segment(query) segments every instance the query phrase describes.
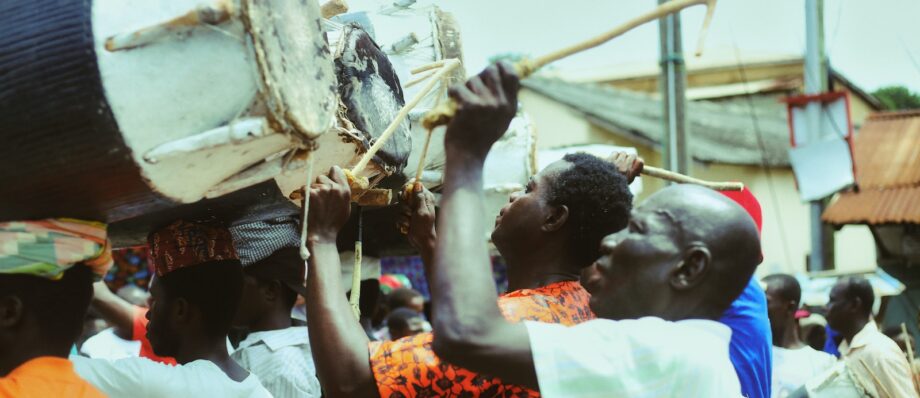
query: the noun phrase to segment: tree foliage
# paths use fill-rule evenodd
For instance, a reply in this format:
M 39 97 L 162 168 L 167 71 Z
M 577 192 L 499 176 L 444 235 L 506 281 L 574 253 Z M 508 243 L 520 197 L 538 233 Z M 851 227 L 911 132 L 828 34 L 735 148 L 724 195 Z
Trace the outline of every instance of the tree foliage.
M 903 86 L 887 86 L 879 89 L 872 93 L 883 105 L 886 110 L 895 110 L 920 109 L 920 95 L 911 91 Z

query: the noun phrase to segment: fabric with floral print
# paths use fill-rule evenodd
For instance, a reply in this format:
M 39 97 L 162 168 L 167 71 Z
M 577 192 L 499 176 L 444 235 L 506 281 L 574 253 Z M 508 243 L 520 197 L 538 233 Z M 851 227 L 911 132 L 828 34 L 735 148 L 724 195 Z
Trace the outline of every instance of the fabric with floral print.
M 394 341 L 382 342 L 372 342 L 369 347 L 371 365 L 381 398 L 435 397 L 539 397 L 539 392 L 523 387 L 504 383 L 499 379 L 477 374 L 465 369 L 442 363 L 432 351 L 432 333 L 423 333 Z M 572 325 L 596 318 L 587 305 L 590 296 L 577 281 L 565 281 L 534 289 L 525 289 L 509 292 L 499 297 L 498 304 L 505 318 L 514 322 L 527 320 Z

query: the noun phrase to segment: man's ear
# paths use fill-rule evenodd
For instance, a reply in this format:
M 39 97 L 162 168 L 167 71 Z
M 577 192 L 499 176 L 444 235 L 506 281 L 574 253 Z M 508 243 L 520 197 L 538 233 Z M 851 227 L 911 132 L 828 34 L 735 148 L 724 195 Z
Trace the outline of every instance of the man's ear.
M 854 297 L 850 300 L 848 300 L 849 306 L 849 310 L 855 313 L 858 313 L 863 311 L 863 303 L 860 297 Z M 869 310 L 871 313 L 871 308 Z
M 559 206 L 550 206 L 550 211 L 545 218 L 541 229 L 546 232 L 552 232 L 561 229 L 567 221 L 569 214 L 568 206 L 563 205 Z
M 274 281 L 260 282 L 260 291 L 265 300 L 272 301 L 278 300 L 281 296 L 282 286 L 280 282 L 272 280 Z
M 710 251 L 704 246 L 696 244 L 686 250 L 681 261 L 674 266 L 671 271 L 669 277 L 669 283 L 674 289 L 681 290 L 688 290 L 698 285 L 710 268 L 712 259 Z
M 0 297 L 0 327 L 5 328 L 13 328 L 22 322 L 23 314 L 23 304 L 20 298 L 12 295 L 9 295 Z
M 794 315 L 798 310 L 798 302 L 797 304 L 794 300 L 790 300 L 786 302 L 786 312 L 790 313 Z
M 179 324 L 184 325 L 189 323 L 191 319 L 191 308 L 188 302 L 185 298 L 177 298 L 171 302 L 170 312 L 172 316 L 172 322 Z

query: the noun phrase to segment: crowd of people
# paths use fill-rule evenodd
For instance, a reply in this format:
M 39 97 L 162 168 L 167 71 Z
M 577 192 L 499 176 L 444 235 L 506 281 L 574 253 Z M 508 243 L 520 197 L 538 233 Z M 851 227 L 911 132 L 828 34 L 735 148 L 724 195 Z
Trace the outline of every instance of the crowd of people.
M 449 91 L 458 109 L 445 134 L 446 161 L 439 205 L 428 189 L 412 189 L 401 205 L 408 238 L 424 262 L 431 301 L 427 317 L 423 296 L 407 288 L 392 290 L 386 298 L 389 313 L 376 330 L 358 320 L 343 290 L 337 237 L 352 213 L 351 189 L 345 173 L 336 166 L 316 178 L 310 189 L 306 263 L 300 257 L 300 219 L 281 217 L 229 226 L 184 220 L 166 220 L 147 237 L 153 275 L 148 293 L 130 289 L 115 294 L 100 280 L 112 262 L 104 224 L 68 219 L 0 222 L 0 397 L 497 397 L 918 397 L 917 381 L 903 350 L 877 327 L 872 312 L 875 296 L 869 281 L 856 277 L 841 278 L 830 294 L 825 315 L 830 353 L 805 343 L 800 319 L 802 295 L 798 279 L 788 275 L 753 276 L 762 259 L 760 205 L 749 191 L 723 193 L 692 185 L 673 185 L 634 205 L 628 186 L 643 168 L 641 159 L 619 152 L 605 159 L 586 154 L 570 154 L 540 171 L 502 208 L 492 228 L 491 242 L 507 265 L 508 291 L 498 295 L 493 278 L 485 226 L 482 184 L 486 154 L 506 130 L 517 109 L 518 77 L 508 65 L 497 64 Z M 74 348 L 83 331 L 88 308 L 110 327 Z M 306 321 L 293 318 L 302 299 Z

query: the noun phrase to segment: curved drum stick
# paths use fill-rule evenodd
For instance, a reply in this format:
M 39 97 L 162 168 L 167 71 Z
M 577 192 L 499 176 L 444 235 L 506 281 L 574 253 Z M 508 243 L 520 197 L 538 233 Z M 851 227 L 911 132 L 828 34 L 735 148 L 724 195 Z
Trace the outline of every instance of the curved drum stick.
M 739 182 L 712 182 L 695 178 L 678 173 L 655 167 L 649 166 L 644 166 L 641 172 L 642 175 L 653 177 L 673 182 L 700 185 L 714 190 L 725 191 L 740 191 L 744 189 L 744 184 Z
M 651 11 L 624 23 L 616 28 L 593 38 L 559 50 L 541 57 L 532 60 L 528 59 L 521 60 L 514 65 L 521 79 L 528 77 L 534 72 L 547 64 L 569 56 L 601 45 L 643 24 L 695 5 L 706 5 L 707 11 L 701 28 L 696 52 L 697 56 L 701 55 L 703 45 L 711 20 L 717 0 L 674 0 L 659 6 Z M 441 106 L 433 109 L 423 117 L 422 122 L 423 126 L 429 129 L 442 125 L 448 124 L 456 111 L 456 103 L 451 100 L 446 102 Z

